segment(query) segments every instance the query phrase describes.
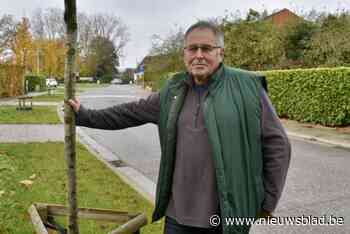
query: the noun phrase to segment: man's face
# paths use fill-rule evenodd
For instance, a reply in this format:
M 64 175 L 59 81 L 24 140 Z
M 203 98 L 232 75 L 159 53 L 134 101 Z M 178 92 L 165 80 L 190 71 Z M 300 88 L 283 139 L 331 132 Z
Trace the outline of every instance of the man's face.
M 206 82 L 211 74 L 216 70 L 223 59 L 223 48 L 218 48 L 218 47 L 214 33 L 208 29 L 203 29 L 197 28 L 188 34 L 185 40 L 184 47 L 184 61 L 187 71 L 192 75 L 194 79 L 197 84 L 202 84 Z

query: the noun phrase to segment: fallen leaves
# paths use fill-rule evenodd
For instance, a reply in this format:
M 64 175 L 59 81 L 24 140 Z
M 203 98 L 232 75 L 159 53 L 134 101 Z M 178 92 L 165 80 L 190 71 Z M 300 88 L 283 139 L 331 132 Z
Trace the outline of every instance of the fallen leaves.
M 36 174 L 32 174 L 29 178 L 30 179 L 23 180 L 19 182 L 21 184 L 27 187 L 28 188 L 32 186 L 34 182 L 33 180 L 36 178 Z
M 28 188 L 32 186 L 33 182 L 32 180 L 23 180 L 19 182 L 20 184 L 24 185 Z
M 7 192 L 8 195 L 11 196 L 15 195 L 15 191 L 11 191 Z M 6 191 L 5 193 L 5 190 L 0 190 L 0 196 L 1 198 L 4 194 L 5 196 Z

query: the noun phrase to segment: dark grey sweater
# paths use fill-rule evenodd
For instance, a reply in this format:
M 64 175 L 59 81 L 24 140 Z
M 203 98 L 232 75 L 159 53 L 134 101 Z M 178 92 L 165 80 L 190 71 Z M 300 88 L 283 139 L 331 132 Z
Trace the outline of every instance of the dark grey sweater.
M 189 84 L 189 89 L 183 107 L 178 120 L 176 157 L 172 188 L 172 194 L 170 198 L 166 215 L 171 217 L 181 224 L 200 227 L 209 227 L 209 216 L 220 213 L 216 187 L 215 173 L 208 136 L 204 124 L 201 106 L 206 89 L 193 87 L 193 84 Z M 261 96 L 262 118 L 261 117 L 264 172 L 265 199 L 262 205 L 263 209 L 272 212 L 277 204 L 284 186 L 290 159 L 290 145 L 286 134 L 265 92 Z M 140 125 L 151 122 L 157 124 L 159 120 L 160 104 L 159 93 L 153 93 L 146 99 L 114 106 L 103 110 L 87 110 L 82 105 L 76 116 L 76 125 L 102 129 L 121 129 Z

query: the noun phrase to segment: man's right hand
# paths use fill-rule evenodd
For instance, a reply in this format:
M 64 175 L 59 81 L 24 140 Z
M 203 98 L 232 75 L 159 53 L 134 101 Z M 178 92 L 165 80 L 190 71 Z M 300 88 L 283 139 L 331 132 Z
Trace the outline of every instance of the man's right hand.
M 80 104 L 81 105 L 79 100 L 75 98 L 76 99 L 69 99 L 68 102 L 69 104 L 73 109 L 75 113 L 79 113 L 78 112 L 80 108 Z

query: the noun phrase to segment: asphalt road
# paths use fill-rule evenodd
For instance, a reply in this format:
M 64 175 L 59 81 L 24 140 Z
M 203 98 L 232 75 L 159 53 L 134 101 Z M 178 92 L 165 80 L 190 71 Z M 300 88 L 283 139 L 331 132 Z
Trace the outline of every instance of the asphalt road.
M 343 233 L 350 233 L 350 150 L 322 144 L 295 139 L 291 139 L 292 147 L 292 158 L 285 189 L 274 215 L 281 217 L 289 217 L 289 223 L 294 216 L 299 225 L 285 225 L 254 226 L 251 233 Z M 138 170 L 155 183 L 157 178 L 160 155 L 157 127 L 153 123 L 138 127 L 116 131 L 111 131 L 83 128 L 84 132 L 105 147 L 112 151 L 128 164 Z M 80 96 L 83 106 L 99 109 L 129 101 L 134 101 L 141 97 L 145 97 L 148 93 L 135 86 L 127 85 L 113 85 L 103 89 L 92 90 Z M 344 223 L 341 225 L 317 225 L 321 222 L 330 221 L 331 217 L 333 222 Z M 307 220 L 312 220 L 312 224 L 306 224 Z

